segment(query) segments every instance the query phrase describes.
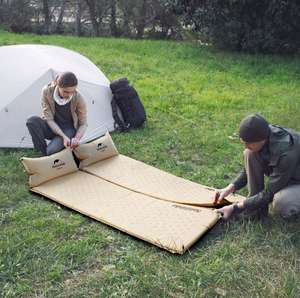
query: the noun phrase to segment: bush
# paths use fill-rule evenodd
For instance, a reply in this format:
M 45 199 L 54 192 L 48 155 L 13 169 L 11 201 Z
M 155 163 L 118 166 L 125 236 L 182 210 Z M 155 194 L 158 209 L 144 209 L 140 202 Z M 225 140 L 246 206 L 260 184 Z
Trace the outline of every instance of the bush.
M 34 8 L 29 5 L 30 0 L 13 0 L 11 1 L 7 1 L 0 4 L 0 23 L 7 28 L 12 31 L 16 33 L 27 32 L 32 32 L 31 19 L 34 14 Z
M 300 0 L 294 0 L 201 0 L 180 0 L 170 0 L 175 2 L 175 6 L 184 7 L 186 16 L 186 20 L 194 26 L 195 30 L 200 32 L 209 41 L 219 47 L 234 50 L 250 52 L 275 53 L 299 53 L 300 45 Z

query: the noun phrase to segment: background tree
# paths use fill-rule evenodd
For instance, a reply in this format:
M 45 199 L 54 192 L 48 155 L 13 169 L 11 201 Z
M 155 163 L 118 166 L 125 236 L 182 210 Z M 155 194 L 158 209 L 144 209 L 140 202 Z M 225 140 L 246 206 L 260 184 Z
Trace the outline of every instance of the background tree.
M 171 38 L 182 39 L 182 26 L 181 19 L 177 16 L 175 14 L 170 6 L 167 0 L 152 0 L 152 5 L 155 16 L 153 20 L 152 28 L 150 36 L 158 38 Z
M 111 35 L 115 37 L 118 36 L 117 19 L 116 13 L 117 7 L 116 8 L 117 2 L 116 0 L 111 0 L 110 9 L 110 25 Z
M 299 52 L 300 46 L 300 0 L 283 0 L 279 1 L 275 0 L 169 0 L 168 2 L 173 5 L 173 8 L 177 13 L 185 15 L 186 23 L 192 25 L 195 30 L 200 33 L 201 38 L 210 42 L 219 47 L 239 51 L 271 53 L 294 53 Z
M 93 36 L 124 36 L 138 38 L 178 38 L 182 26 L 178 18 L 169 8 L 167 0 L 0 0 L 0 22 L 12 30 L 17 32 L 30 31 L 42 34 L 49 34 L 53 33 L 82 35 Z
M 133 34 L 132 27 L 132 22 L 134 14 L 133 13 L 133 8 L 136 4 L 137 1 L 135 0 L 119 0 L 119 8 L 121 12 L 121 17 L 122 21 L 121 28 L 123 29 L 122 31 L 122 35 L 126 37 L 131 37 Z
M 63 33 L 63 17 L 65 12 L 67 1 L 68 0 L 62 0 L 61 3 L 60 7 L 58 7 L 58 16 L 55 29 L 55 33 Z
M 86 1 L 88 8 L 90 16 L 90 18 L 92 26 L 93 34 L 91 35 L 98 36 L 99 34 L 99 24 L 97 15 L 96 4 L 96 0 L 86 0 Z
M 75 27 L 75 34 L 78 36 L 82 35 L 81 34 L 81 0 L 75 0 L 75 20 L 76 18 Z
M 42 0 L 43 7 L 44 21 L 44 28 L 43 33 L 45 34 L 49 34 L 50 27 L 51 23 L 51 19 L 49 5 L 48 0 Z
M 31 17 L 32 17 L 34 13 L 34 9 L 31 4 L 32 4 L 30 0 L 13 0 L 11 1 L 3 1 L 1 5 L 3 5 L 4 19 L 3 23 L 8 24 L 11 30 L 18 33 L 23 32 L 29 32 L 32 30 Z

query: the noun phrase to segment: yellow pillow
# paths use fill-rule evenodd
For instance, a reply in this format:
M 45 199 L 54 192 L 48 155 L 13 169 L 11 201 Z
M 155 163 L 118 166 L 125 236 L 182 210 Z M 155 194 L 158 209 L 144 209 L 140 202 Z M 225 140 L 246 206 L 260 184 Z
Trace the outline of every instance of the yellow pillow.
M 111 137 L 108 131 L 105 135 L 89 143 L 79 145 L 74 151 L 76 155 L 81 162 L 79 168 L 83 169 L 82 168 L 87 166 L 98 161 L 102 160 L 118 155 L 118 152 Z
M 71 149 L 66 149 L 62 151 L 48 156 L 37 158 L 28 158 L 24 157 L 20 159 L 26 171 L 29 175 L 29 183 L 30 187 L 34 187 L 52 179 L 77 171 L 78 169 L 73 157 Z

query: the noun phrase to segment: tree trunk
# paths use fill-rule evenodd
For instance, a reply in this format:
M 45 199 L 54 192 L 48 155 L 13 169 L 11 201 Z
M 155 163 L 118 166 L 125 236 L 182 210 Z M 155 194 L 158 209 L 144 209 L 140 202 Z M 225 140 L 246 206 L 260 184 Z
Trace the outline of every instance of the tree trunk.
M 147 4 L 147 0 L 143 0 L 142 6 L 141 9 L 139 16 L 139 19 L 137 25 L 137 38 L 141 38 L 143 37 L 146 24 L 146 20 Z
M 127 37 L 130 37 L 131 35 L 131 31 L 129 26 L 130 16 L 130 9 L 129 5 L 125 2 L 123 6 L 123 35 Z
M 63 0 L 61 7 L 61 8 L 58 19 L 56 25 L 56 33 L 63 33 L 62 23 L 65 9 L 66 5 L 66 0 Z
M 75 30 L 75 34 L 78 36 L 82 35 L 81 34 L 81 5 L 80 0 L 76 0 L 76 15 Z
M 97 20 L 96 11 L 96 5 L 95 0 L 86 0 L 86 2 L 88 6 L 90 17 L 92 23 L 93 31 L 93 35 L 95 36 L 99 36 L 99 24 Z
M 44 21 L 45 19 L 44 24 L 44 28 L 43 33 L 45 34 L 49 34 L 50 24 L 51 26 L 50 12 L 48 2 L 48 0 L 43 0 L 43 7 Z
M 116 0 L 111 0 L 111 20 L 110 24 L 111 32 L 112 36 L 118 36 L 118 33 L 116 21 Z

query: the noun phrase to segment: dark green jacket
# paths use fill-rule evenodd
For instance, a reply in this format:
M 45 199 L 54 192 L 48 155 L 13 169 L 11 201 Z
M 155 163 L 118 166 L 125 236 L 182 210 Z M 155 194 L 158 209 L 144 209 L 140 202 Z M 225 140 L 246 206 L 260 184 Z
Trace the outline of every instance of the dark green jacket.
M 262 159 L 265 160 L 267 168 L 267 175 L 270 177 L 267 185 L 264 190 L 257 194 L 246 199 L 244 203 L 246 209 L 254 209 L 265 206 L 272 201 L 275 193 L 276 193 L 286 186 L 293 184 L 300 184 L 300 133 L 297 132 L 291 129 L 280 127 L 281 126 L 270 125 L 270 135 L 264 147 L 259 154 L 261 154 Z M 245 169 L 243 169 L 237 178 L 233 182 L 236 190 L 237 190 L 243 187 L 247 184 L 247 177 Z

